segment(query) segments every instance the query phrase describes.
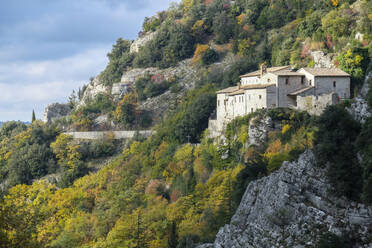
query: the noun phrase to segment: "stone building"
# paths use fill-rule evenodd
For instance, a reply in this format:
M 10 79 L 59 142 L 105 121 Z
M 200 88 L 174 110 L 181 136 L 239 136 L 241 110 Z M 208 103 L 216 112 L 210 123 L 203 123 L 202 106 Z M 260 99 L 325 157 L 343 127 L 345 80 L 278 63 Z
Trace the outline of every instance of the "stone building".
M 308 111 L 312 114 L 320 114 L 324 109 L 328 105 L 334 104 L 338 101 L 350 98 L 350 75 L 340 69 L 334 68 L 302 68 L 296 71 L 289 66 L 284 66 L 268 68 L 263 64 L 259 70 L 241 76 L 240 82 L 235 86 L 217 91 L 217 104 L 216 119 L 209 122 L 209 129 L 213 132 L 220 132 L 228 122 L 239 116 L 243 116 L 260 109 L 283 107 L 288 107 Z

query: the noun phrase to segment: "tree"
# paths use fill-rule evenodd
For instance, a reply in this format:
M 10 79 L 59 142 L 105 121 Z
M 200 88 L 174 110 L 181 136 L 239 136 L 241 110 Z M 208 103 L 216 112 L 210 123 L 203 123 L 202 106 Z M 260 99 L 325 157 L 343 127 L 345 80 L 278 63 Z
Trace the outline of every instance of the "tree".
M 77 97 L 75 91 L 74 89 L 69 98 L 69 102 L 68 103 L 71 109 L 73 109 L 76 105 L 77 101 Z M 80 89 L 79 90 L 80 92 Z
M 336 192 L 343 194 L 352 199 L 359 199 L 361 191 L 362 180 L 361 175 L 361 169 L 357 157 L 357 153 L 355 145 L 356 140 L 360 131 L 360 124 L 352 118 L 352 117 L 341 105 L 336 105 L 332 106 L 328 106 L 317 122 L 318 130 L 315 134 L 315 149 L 314 149 L 318 165 L 327 169 L 328 178 L 335 188 Z
M 36 118 L 34 110 L 32 112 L 32 124 L 36 119 Z
M 213 21 L 213 30 L 216 36 L 216 42 L 220 44 L 224 44 L 228 42 L 232 36 L 234 28 L 234 24 L 232 20 L 226 12 L 227 11 L 222 11 L 221 13 L 217 13 L 214 18 Z
M 173 221 L 171 227 L 170 236 L 168 240 L 168 247 L 171 248 L 177 248 L 178 242 L 177 226 L 175 222 L 176 221 Z

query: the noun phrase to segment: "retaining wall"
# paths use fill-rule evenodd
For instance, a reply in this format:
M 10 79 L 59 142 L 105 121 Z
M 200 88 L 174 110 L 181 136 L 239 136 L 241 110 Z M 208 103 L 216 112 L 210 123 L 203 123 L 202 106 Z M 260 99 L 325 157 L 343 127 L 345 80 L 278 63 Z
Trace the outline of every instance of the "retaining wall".
M 137 131 L 90 131 L 86 132 L 67 132 L 64 134 L 70 135 L 75 139 L 80 139 L 95 140 L 102 139 L 110 137 L 112 137 L 115 139 L 130 139 L 134 137 Z M 144 130 L 142 131 L 138 131 L 140 135 L 145 136 L 143 137 L 148 137 L 155 133 L 155 131 L 149 130 Z

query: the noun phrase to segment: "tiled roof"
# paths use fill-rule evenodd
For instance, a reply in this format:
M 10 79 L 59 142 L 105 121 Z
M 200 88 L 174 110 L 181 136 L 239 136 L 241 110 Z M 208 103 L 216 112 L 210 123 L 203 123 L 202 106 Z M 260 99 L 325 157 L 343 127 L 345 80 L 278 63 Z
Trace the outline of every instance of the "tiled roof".
M 238 88 L 238 86 L 232 86 L 234 87 L 229 87 L 216 92 L 217 94 L 226 93 L 230 93 L 236 91 Z
M 242 85 L 241 88 L 236 90 L 236 91 L 229 93 L 229 96 L 237 95 L 241 94 L 245 94 L 244 93 L 245 90 L 256 89 L 263 89 L 267 88 L 271 86 L 275 86 L 275 84 L 254 84 L 250 85 Z
M 280 70 L 282 71 L 270 72 L 273 74 L 280 76 L 305 76 L 305 74 L 297 72 L 286 70 Z
M 348 77 L 351 75 L 338 68 L 303 68 L 303 70 L 304 70 L 311 74 L 315 76 L 341 76 Z
M 240 94 L 244 94 L 245 90 L 244 89 L 240 89 L 238 90 L 233 92 L 229 94 L 229 96 L 240 95 Z
M 275 67 L 267 68 L 267 72 L 269 73 L 270 72 L 276 72 L 281 70 L 288 69 L 291 67 L 289 66 L 278 66 L 280 67 Z M 259 76 L 261 75 L 261 71 L 260 70 L 256 70 L 258 71 L 251 72 L 247 74 L 239 76 L 242 78 L 243 77 L 248 77 Z
M 316 88 L 313 86 L 307 86 L 309 87 L 302 88 L 288 94 L 290 96 L 297 96 L 297 95 L 307 91 L 313 88 Z

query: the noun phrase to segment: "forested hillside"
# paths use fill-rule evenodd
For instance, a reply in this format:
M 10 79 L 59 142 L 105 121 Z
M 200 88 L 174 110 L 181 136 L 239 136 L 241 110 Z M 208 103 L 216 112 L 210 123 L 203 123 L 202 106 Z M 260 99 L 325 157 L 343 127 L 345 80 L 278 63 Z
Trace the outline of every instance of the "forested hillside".
M 332 55 L 334 65 L 351 74 L 353 91 L 356 96 L 372 66 L 370 62 L 372 51 L 372 2 L 345 0 L 235 0 L 184 0 L 179 4 L 174 4 L 167 10 L 145 19 L 141 37 L 155 31 L 154 37 L 136 52 L 130 52 L 132 41 L 119 38 L 108 56 L 109 62 L 106 68 L 97 78 L 104 86 L 111 87 L 120 81 L 123 74 L 137 68 L 156 67 L 160 69 L 179 68 L 184 62 L 194 69 L 196 81 L 181 85 L 181 77 L 166 78 L 157 74 L 148 74 L 137 79 L 131 89 L 117 101 L 111 94 L 99 94 L 94 98 L 82 101 L 86 87 L 70 98 L 71 114 L 52 123 L 43 123 L 36 121 L 29 125 L 15 122 L 5 123 L 0 130 L 0 181 L 2 190 L 0 204 L 0 247 L 146 247 L 192 248 L 199 243 L 213 242 L 218 229 L 230 221 L 248 184 L 279 169 L 284 161 L 293 161 L 307 149 L 314 149 L 319 168 L 326 168 L 328 178 L 337 193 L 357 202 L 368 204 L 372 203 L 371 136 L 371 117 L 363 124 L 354 120 L 347 110 L 353 100 L 328 108 L 322 116 L 314 117 L 302 112 L 286 109 L 262 110 L 232 121 L 225 131 L 226 142 L 220 144 L 208 137 L 208 120 L 216 106 L 216 90 L 236 84 L 241 74 L 257 69 L 259 64 L 305 66 L 312 67 L 316 64 L 311 52 L 320 51 Z M 139 136 L 125 144 L 108 137 L 105 141 L 79 142 L 62 133 L 66 126 L 79 130 L 92 130 L 95 118 L 104 115 L 118 127 L 128 129 L 153 128 L 157 133 L 146 140 Z M 160 118 L 154 121 L 154 115 L 140 108 L 141 104 L 165 94 L 173 94 L 176 103 Z M 249 131 L 267 117 L 273 123 L 267 136 L 260 144 L 251 145 Z M 104 162 L 108 157 L 111 161 L 101 169 L 93 165 Z M 332 236 L 329 242 L 339 242 L 343 237 Z M 372 92 L 367 99 L 372 107 Z M 328 242 L 326 235 L 318 242 Z M 363 159 L 358 159 L 358 151 Z

